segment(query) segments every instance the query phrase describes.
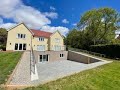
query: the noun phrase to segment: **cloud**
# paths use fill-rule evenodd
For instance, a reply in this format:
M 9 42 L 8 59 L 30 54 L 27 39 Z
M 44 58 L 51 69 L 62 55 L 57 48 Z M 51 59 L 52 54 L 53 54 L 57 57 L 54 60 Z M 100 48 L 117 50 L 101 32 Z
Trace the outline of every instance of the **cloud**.
M 16 25 L 16 23 L 2 23 L 4 24 L 0 24 L 0 28 L 4 28 L 8 29 Z
M 55 32 L 57 30 L 63 35 L 65 36 L 68 32 L 70 30 L 68 28 L 60 26 L 55 27 L 53 26 L 54 27 L 48 26 L 44 26 L 40 29 L 44 31 Z
M 66 19 L 64 19 L 63 18 L 62 23 L 68 24 L 70 22 Z
M 51 6 L 50 5 L 50 10 L 56 11 L 55 10 L 57 9 L 55 7 Z
M 77 23 L 75 23 L 71 25 L 76 26 L 77 26 Z
M 58 18 L 58 14 L 54 12 L 48 12 L 50 13 L 46 12 L 43 14 L 47 17 L 54 19 Z
M 49 29 L 52 29 L 52 30 L 54 31 L 57 29 L 55 27 L 53 28 L 53 27 L 49 26 L 49 24 L 51 24 L 51 20 L 50 19 L 54 19 L 58 17 L 58 14 L 56 12 L 42 12 L 30 6 L 27 6 L 23 4 L 22 0 L 12 0 L 12 1 L 11 0 L 3 0 L 0 2 L 0 16 L 2 16 L 3 18 L 6 18 L 6 19 L 12 19 L 14 21 L 14 23 L 4 23 L 2 18 L 0 18 L 0 27 L 7 28 L 7 29 L 10 27 L 17 24 L 16 23 L 24 22 L 29 28 L 40 29 L 41 27 L 45 27 L 46 26 L 49 27 L 49 29 L 47 29 L 47 32 Z M 62 32 L 64 31 L 64 33 L 67 33 L 64 30 L 66 30 L 67 31 L 68 29 L 66 29 L 66 27 L 62 27 L 63 31 Z M 51 9 L 54 9 L 55 10 L 52 6 Z M 55 30 L 53 30 L 54 28 Z M 59 28 L 59 27 L 58 27 Z

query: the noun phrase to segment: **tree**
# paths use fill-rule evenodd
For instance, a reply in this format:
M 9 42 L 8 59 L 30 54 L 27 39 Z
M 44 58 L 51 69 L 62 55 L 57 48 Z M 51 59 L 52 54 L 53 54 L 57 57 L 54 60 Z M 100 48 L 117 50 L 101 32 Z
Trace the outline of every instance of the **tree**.
M 110 8 L 101 8 L 99 9 L 94 9 L 89 11 L 84 14 L 83 15 L 81 18 L 80 22 L 78 24 L 78 28 L 83 28 L 83 30 L 87 33 L 86 36 L 87 34 L 90 39 L 91 37 L 91 41 L 95 44 L 104 43 L 110 43 L 111 40 L 114 39 L 115 34 L 115 30 L 119 27 L 120 17 L 118 13 L 114 10 Z
M 7 37 L 7 30 L 3 28 L 0 28 L 0 45 L 6 45 Z
M 78 28 L 78 30 L 76 29 L 71 30 L 68 34 L 66 38 L 66 43 L 71 46 L 75 48 L 89 49 L 90 44 L 91 45 L 102 44 L 107 44 L 113 42 L 115 38 L 115 30 L 117 30 L 120 26 L 119 27 L 120 23 L 119 25 L 120 20 L 120 16 L 118 12 L 113 9 L 109 8 L 101 8 L 99 9 L 95 9 L 88 11 L 82 15 L 80 21 L 77 26 Z

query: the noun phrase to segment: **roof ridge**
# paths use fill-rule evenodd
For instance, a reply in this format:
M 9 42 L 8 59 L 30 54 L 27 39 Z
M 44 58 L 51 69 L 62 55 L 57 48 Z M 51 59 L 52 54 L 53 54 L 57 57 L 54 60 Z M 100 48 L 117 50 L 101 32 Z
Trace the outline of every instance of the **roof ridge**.
M 41 30 L 34 29 L 30 29 L 31 31 L 34 30 L 36 31 L 40 31 L 53 34 L 52 32 L 49 32 Z

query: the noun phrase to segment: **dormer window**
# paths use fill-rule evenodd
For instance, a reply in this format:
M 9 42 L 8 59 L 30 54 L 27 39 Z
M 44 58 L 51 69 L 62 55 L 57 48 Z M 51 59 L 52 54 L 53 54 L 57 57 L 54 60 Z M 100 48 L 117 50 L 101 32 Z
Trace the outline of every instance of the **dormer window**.
M 44 41 L 44 37 L 40 37 L 39 36 L 38 41 Z
M 19 34 L 18 32 L 17 37 L 18 38 L 26 38 L 26 34 Z

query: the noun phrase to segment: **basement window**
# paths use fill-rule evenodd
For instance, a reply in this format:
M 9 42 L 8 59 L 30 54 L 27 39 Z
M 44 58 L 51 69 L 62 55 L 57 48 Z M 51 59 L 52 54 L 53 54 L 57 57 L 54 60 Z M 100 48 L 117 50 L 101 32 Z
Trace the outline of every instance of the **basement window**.
M 64 57 L 64 54 L 60 54 L 60 57 Z

